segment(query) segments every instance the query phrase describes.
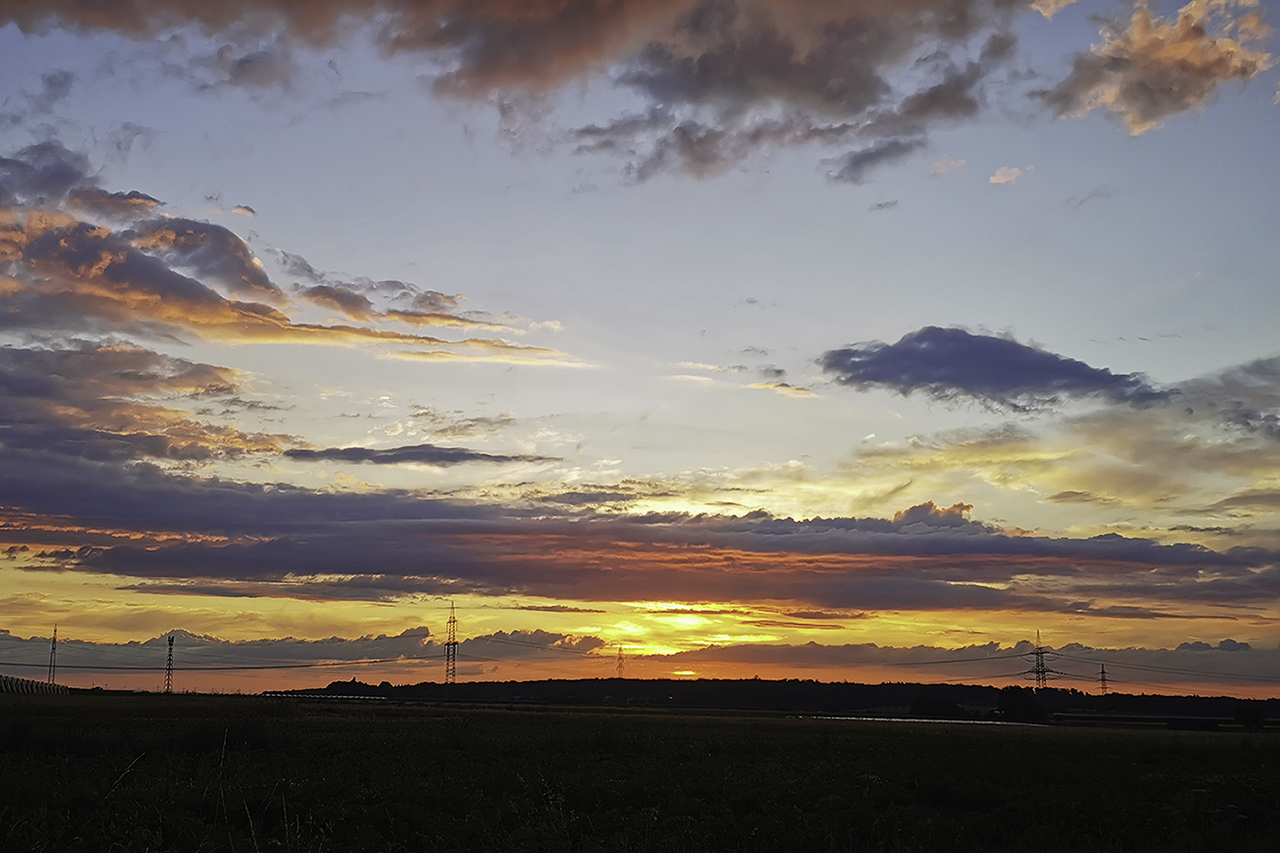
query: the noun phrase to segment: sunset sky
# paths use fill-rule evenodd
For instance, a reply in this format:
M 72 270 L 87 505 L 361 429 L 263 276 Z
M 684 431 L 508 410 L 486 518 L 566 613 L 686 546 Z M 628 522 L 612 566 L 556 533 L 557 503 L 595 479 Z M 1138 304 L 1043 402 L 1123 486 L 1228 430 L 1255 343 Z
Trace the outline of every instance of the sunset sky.
M 1021 0 L 17 0 L 0 6 L 0 673 L 42 679 L 56 623 L 61 682 L 156 689 L 167 635 L 177 630 L 178 687 L 249 691 L 346 679 L 440 681 L 448 605 L 458 608 L 460 679 L 613 677 L 620 648 L 628 677 L 752 677 L 1019 683 L 1038 630 L 1070 686 L 1089 690 L 1103 660 L 1114 688 L 1280 695 L 1280 47 L 1276 1 Z

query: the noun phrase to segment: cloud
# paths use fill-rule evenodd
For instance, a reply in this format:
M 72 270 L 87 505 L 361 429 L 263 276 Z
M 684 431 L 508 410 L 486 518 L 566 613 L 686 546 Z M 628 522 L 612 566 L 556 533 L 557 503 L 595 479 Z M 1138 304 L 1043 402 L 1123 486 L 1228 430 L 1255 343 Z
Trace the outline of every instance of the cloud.
M 1167 394 L 1157 390 L 1140 374 L 1117 374 L 1004 337 L 976 334 L 957 328 L 924 327 L 891 344 L 876 341 L 828 351 L 819 358 L 819 364 L 841 384 L 861 390 L 879 387 L 907 395 L 918 391 L 939 400 L 966 398 L 1019 410 L 1055 404 L 1065 398 L 1101 398 L 1116 403 L 1143 405 L 1167 398 Z
M 283 294 L 267 275 L 262 265 L 245 241 L 229 229 L 215 224 L 174 217 L 145 221 L 120 235 L 132 245 L 166 261 L 173 267 L 187 270 L 200 280 L 212 280 L 222 285 L 234 295 L 278 304 L 283 301 Z
M 108 192 L 95 187 L 78 187 L 68 197 L 67 204 L 69 209 L 83 212 L 92 218 L 105 219 L 135 220 L 154 213 L 164 203 L 139 191 L 119 192 Z
M 155 398 L 230 399 L 240 391 L 235 371 L 162 355 L 131 345 L 76 342 L 66 346 L 37 348 L 0 347 L 0 441 L 7 452 L 25 451 L 42 456 L 68 456 L 103 462 L 123 462 L 140 459 L 193 463 L 278 452 L 291 440 L 288 436 L 253 433 L 201 421 L 181 409 L 157 402 Z
M 1103 406 L 1035 423 L 1008 424 L 977 430 L 951 430 L 859 447 L 849 466 L 850 483 L 877 494 L 906 481 L 913 496 L 965 489 L 967 494 L 1016 489 L 1023 499 L 1077 507 L 1081 517 L 1095 519 L 1095 530 L 1132 531 L 1131 520 L 1141 517 L 1148 529 L 1170 541 L 1187 538 L 1203 544 L 1251 544 L 1263 547 L 1280 547 L 1280 532 L 1269 518 L 1279 504 L 1274 486 L 1280 475 L 1280 430 L 1280 360 L 1262 359 L 1158 389 L 1164 397 L 1137 405 Z
M 412 411 L 415 427 L 424 429 L 432 435 L 456 439 L 496 434 L 516 424 L 515 417 L 505 413 L 497 416 L 469 416 L 460 411 L 444 412 L 428 407 L 414 405 Z
M 625 173 L 638 182 L 667 172 L 711 176 L 763 151 L 796 146 L 841 147 L 831 179 L 858 183 L 872 166 L 890 163 L 921 147 L 932 127 L 972 118 L 983 109 L 988 87 L 1008 82 L 997 74 L 1015 54 L 1016 16 L 1033 11 L 1050 20 L 1071 0 L 952 0 L 804 2 L 793 0 L 628 0 L 547 4 L 500 0 L 477 3 L 318 3 L 277 0 L 253 4 L 252 26 L 245 23 L 248 12 L 178 0 L 100 8 L 65 0 L 7 8 L 0 17 L 29 33 L 59 26 L 78 31 L 112 30 L 136 39 L 152 39 L 186 26 L 223 41 L 215 53 L 170 64 L 200 87 L 288 88 L 298 73 L 295 51 L 332 45 L 365 22 L 387 55 L 414 54 L 440 69 L 429 81 L 438 94 L 495 104 L 514 139 L 547 112 L 545 95 L 600 78 L 640 99 L 640 108 L 577 128 L 544 134 L 551 141 L 622 159 Z M 1204 101 L 1222 80 L 1251 77 L 1268 65 L 1268 55 L 1243 47 L 1266 30 L 1259 10 L 1245 0 L 1196 0 L 1182 9 L 1176 23 L 1163 24 L 1141 5 L 1128 29 L 1078 57 L 1072 75 L 1039 95 L 1059 115 L 1076 114 L 1101 105 L 1121 113 L 1136 133 Z
M 837 182 L 850 183 L 864 183 L 868 172 L 878 166 L 898 161 L 926 146 L 925 140 L 918 138 L 889 138 L 867 148 L 851 152 L 830 163 L 833 168 L 828 177 Z
M 56 141 L 46 141 L 23 148 L 11 157 L 0 157 L 0 206 L 11 207 L 21 204 L 57 204 L 74 188 L 89 182 L 89 167 L 87 157 L 70 151 Z
M 996 171 L 989 179 L 989 183 L 998 185 L 1001 184 L 1010 184 L 1019 180 L 1025 173 L 1030 172 L 1032 167 L 1028 167 L 1024 170 L 1016 167 L 1000 167 Z
M 1077 0 L 1034 0 L 1031 5 L 1035 10 L 1039 12 L 1047 19 L 1051 20 L 1058 12 L 1067 7 L 1074 4 Z
M 178 674 L 204 669 L 317 667 L 317 678 L 324 678 L 322 667 L 369 661 L 442 664 L 445 648 L 426 625 L 408 628 L 395 635 L 382 634 L 352 638 L 336 636 L 314 640 L 291 637 L 230 641 L 206 634 L 198 634 L 176 628 L 146 640 L 115 643 L 85 641 L 63 634 L 58 641 L 61 651 L 68 653 L 60 659 L 60 671 L 73 673 L 79 668 L 134 666 L 163 668 L 170 635 L 173 639 Z M 540 630 L 503 631 L 466 638 L 459 644 L 459 657 L 510 660 L 554 659 L 556 653 L 574 652 L 585 656 L 605 644 L 597 637 L 578 637 Z M 6 661 L 19 663 L 47 658 L 48 637 L 20 638 L 0 628 L 0 653 Z
M 396 280 L 375 281 L 366 277 L 351 277 L 318 270 L 301 256 L 276 249 L 274 254 L 286 275 L 307 280 L 311 285 L 295 284 L 295 293 L 304 300 L 344 314 L 357 321 L 390 320 L 413 326 L 447 326 L 489 331 L 512 331 L 511 325 L 477 318 L 483 312 L 467 312 L 472 316 L 465 316 L 457 310 L 466 297 L 460 294 L 447 294 L 432 290 L 425 290 L 412 283 Z M 385 304 L 383 309 L 375 305 L 374 298 Z
M 0 112 L 0 130 L 20 126 L 35 118 L 49 117 L 54 111 L 55 106 L 69 96 L 76 80 L 76 75 L 68 70 L 58 69 L 41 75 L 40 89 L 34 93 L 25 93 L 26 108 L 11 112 Z
M 714 662 L 782 666 L 798 669 L 846 668 L 865 671 L 874 668 L 893 675 L 894 680 L 904 680 L 904 671 L 914 673 L 920 681 L 951 680 L 961 673 L 966 680 L 1003 682 L 1020 668 L 1032 669 L 1034 645 L 1027 640 L 1007 646 L 995 643 L 955 647 L 926 644 L 908 648 L 864 643 L 838 645 L 811 643 L 801 645 L 764 643 L 721 645 L 683 651 L 661 657 L 668 665 L 703 665 Z M 1219 689 L 1239 689 L 1245 684 L 1274 685 L 1276 666 L 1280 664 L 1280 648 L 1259 649 L 1226 638 L 1215 645 L 1200 641 L 1183 642 L 1173 649 L 1140 647 L 1108 648 L 1071 643 L 1047 647 L 1051 667 L 1068 673 L 1067 685 L 1095 682 L 1099 665 L 1105 665 L 1111 687 L 1119 692 L 1146 693 L 1154 686 L 1212 685 Z
M 811 389 L 795 385 L 781 381 L 752 383 L 747 387 L 769 390 L 787 396 L 805 398 L 817 396 Z
M 944 157 L 934 162 L 930 168 L 930 176 L 939 176 L 949 174 L 962 168 L 966 165 L 967 161 L 963 159 L 959 159 L 948 156 Z
M 859 156 L 878 151 L 880 164 L 905 151 L 890 137 L 919 136 L 933 123 L 971 116 L 980 109 L 982 83 L 1012 54 L 1011 18 L 1031 1 L 926 0 L 904 5 L 862 1 L 801 5 L 789 0 L 705 2 L 698 0 L 624 0 L 612 3 L 574 2 L 551 5 L 502 0 L 481 3 L 378 3 L 374 8 L 278 1 L 254 5 L 254 28 L 242 25 L 243 16 L 180 0 L 90 12 L 71 2 L 8 10 L 0 16 L 28 32 L 58 25 L 77 30 L 111 29 L 137 39 L 154 38 L 175 26 L 190 25 L 228 40 L 214 55 L 189 59 L 184 73 L 205 72 L 199 85 L 287 86 L 297 72 L 291 47 L 333 44 L 357 17 L 367 19 L 387 54 L 419 53 L 444 68 L 433 80 L 434 90 L 451 96 L 495 103 L 509 116 L 530 99 L 583 80 L 608 74 L 613 84 L 640 97 L 645 109 L 564 134 L 573 145 L 622 157 L 633 180 L 668 172 L 714 175 L 761 150 L 784 146 L 862 144 L 832 176 L 838 180 L 860 180 Z
M 1178 389 L 1188 408 L 1187 417 L 1212 420 L 1239 432 L 1280 440 L 1280 356 L 1257 360 L 1230 368 L 1215 375 L 1196 379 L 1181 383 Z
M 1104 31 L 1105 42 L 1076 58 L 1071 74 L 1053 88 L 1036 93 L 1058 116 L 1079 116 L 1102 107 L 1119 116 L 1135 137 L 1159 125 L 1164 119 L 1207 103 L 1220 85 L 1232 79 L 1249 80 L 1272 65 L 1272 56 L 1247 45 L 1270 34 L 1255 0 L 1194 0 L 1180 9 L 1175 20 L 1168 22 L 1154 15 L 1149 3 L 1140 1 L 1124 31 Z
M 265 486 L 168 475 L 152 467 L 47 455 L 36 449 L 2 447 L 0 505 L 28 515 L 0 527 L 0 546 L 40 545 L 41 551 L 23 558 L 44 565 L 164 583 L 191 582 L 226 594 L 325 600 L 389 600 L 414 595 L 518 595 L 548 600 L 603 601 L 632 600 L 793 602 L 794 609 L 832 611 L 1014 611 L 1077 614 L 1099 619 L 1188 617 L 1201 608 L 1233 606 L 1232 617 L 1280 600 L 1278 553 L 1255 548 L 1211 549 L 1112 535 L 1077 539 L 1012 535 L 968 517 L 969 505 L 918 504 L 889 518 L 784 519 L 757 512 L 736 518 L 675 513 L 616 516 L 585 512 L 573 503 L 561 516 L 547 502 L 529 511 L 472 505 L 403 492 L 330 494 L 279 484 Z
M 376 449 L 355 447 L 314 449 L 294 448 L 284 451 L 285 456 L 294 459 L 309 461 L 334 461 L 379 464 L 395 464 L 412 463 L 443 467 L 470 462 L 495 463 L 560 461 L 554 458 L 534 455 L 497 455 L 455 447 L 445 447 L 429 444 L 420 444 L 383 449 Z
M 498 338 L 471 338 L 456 341 L 375 326 L 387 321 L 416 326 L 442 326 L 491 331 L 511 327 L 460 316 L 450 311 L 459 299 L 397 281 L 332 281 L 296 255 L 280 253 L 285 268 L 318 281 L 296 294 L 305 302 L 337 308 L 364 325 L 326 325 L 293 321 L 287 313 L 292 297 L 277 286 L 245 240 L 224 226 L 177 216 L 153 216 L 162 202 L 140 192 L 114 193 L 100 189 L 85 157 L 49 140 L 0 159 L 0 259 L 5 265 L 0 285 L 0 330 L 78 334 L 121 334 L 181 340 L 186 332 L 217 340 L 346 344 L 363 342 L 412 345 L 457 357 L 545 363 L 563 360 L 562 354 L 543 348 L 526 347 Z M 386 306 L 375 311 L 371 296 Z

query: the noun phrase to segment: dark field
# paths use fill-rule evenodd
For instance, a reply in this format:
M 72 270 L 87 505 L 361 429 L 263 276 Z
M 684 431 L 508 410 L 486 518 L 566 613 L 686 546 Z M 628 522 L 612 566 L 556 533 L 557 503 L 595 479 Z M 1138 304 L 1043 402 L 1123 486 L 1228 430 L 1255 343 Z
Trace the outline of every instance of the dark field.
M 456 706 L 362 701 L 305 702 L 245 697 L 108 696 L 0 697 L 0 851 L 321 850 L 827 851 L 1124 850 L 1280 851 L 1280 737 L 1271 732 L 1206 733 L 793 719 L 780 716 Z

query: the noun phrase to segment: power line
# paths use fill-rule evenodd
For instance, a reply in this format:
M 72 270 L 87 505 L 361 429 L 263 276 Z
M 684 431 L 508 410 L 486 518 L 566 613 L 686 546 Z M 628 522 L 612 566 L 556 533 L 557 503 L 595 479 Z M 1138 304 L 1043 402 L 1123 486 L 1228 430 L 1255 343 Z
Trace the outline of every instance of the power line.
M 995 661 L 1024 658 L 1025 654 L 1019 652 L 1006 654 L 981 657 L 939 659 L 921 661 L 884 663 L 867 665 L 875 665 L 899 667 L 907 667 L 950 664 L 956 663 Z
M 1061 657 L 1077 662 L 1095 664 L 1109 664 L 1115 667 L 1170 674 L 1217 678 L 1228 678 L 1267 683 L 1280 683 L 1280 678 L 1271 676 L 1224 672 L 1185 669 L 1146 664 L 1138 664 L 1100 658 L 1086 658 L 1076 657 L 1062 653 L 1054 653 Z
M 430 663 L 430 659 L 424 658 L 402 658 L 366 659 L 343 661 L 323 661 L 299 663 L 258 664 L 248 665 L 177 665 L 172 668 L 177 672 L 185 672 L 273 670 L 344 667 L 391 663 Z M 76 671 L 116 671 L 159 672 L 167 668 L 160 666 L 70 664 L 63 663 L 61 669 Z M 0 666 L 26 668 L 43 667 L 46 665 L 26 662 L 8 662 L 0 661 Z

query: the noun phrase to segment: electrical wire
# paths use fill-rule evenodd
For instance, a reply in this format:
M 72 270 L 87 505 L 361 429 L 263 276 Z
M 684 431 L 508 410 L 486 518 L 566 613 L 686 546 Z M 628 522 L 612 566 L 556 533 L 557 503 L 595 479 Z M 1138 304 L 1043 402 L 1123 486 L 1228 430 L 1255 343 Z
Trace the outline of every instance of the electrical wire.
M 204 666 L 190 665 L 173 665 L 173 672 L 226 671 L 277 670 L 289 669 L 328 668 L 393 663 L 433 663 L 435 659 L 423 658 L 389 658 L 385 659 L 366 659 L 347 661 L 326 661 L 284 664 L 226 665 L 221 664 Z M 66 664 L 59 662 L 58 669 L 76 671 L 118 671 L 161 672 L 167 669 L 166 665 L 149 666 Z M 47 668 L 47 664 L 8 662 L 0 662 L 0 666 L 35 668 Z
M 1136 664 L 1100 658 L 1081 658 L 1059 653 L 1059 656 L 1072 661 L 1096 664 L 1104 664 L 1117 667 L 1159 673 L 1194 676 L 1209 678 L 1224 678 L 1267 683 L 1280 683 L 1280 678 L 1272 676 L 1252 675 L 1237 673 L 1210 672 L 1152 665 Z

